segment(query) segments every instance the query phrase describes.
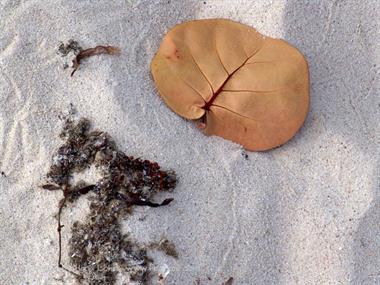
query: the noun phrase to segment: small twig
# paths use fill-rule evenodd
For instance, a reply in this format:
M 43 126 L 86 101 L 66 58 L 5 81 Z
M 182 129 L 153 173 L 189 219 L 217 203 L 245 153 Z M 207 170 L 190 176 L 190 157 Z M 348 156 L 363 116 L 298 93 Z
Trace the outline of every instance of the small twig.
M 57 216 L 58 224 L 57 230 L 58 232 L 58 241 L 59 245 L 58 262 L 58 267 L 72 274 L 81 279 L 83 279 L 83 276 L 70 270 L 63 266 L 61 261 L 62 259 L 62 237 L 61 230 L 65 226 L 61 224 L 61 217 L 62 211 L 64 207 L 68 197 L 71 192 L 68 189 L 67 185 L 65 185 L 63 189 L 62 189 L 64 197 L 59 203 L 58 218 Z
M 79 279 L 82 280 L 84 279 L 83 276 L 70 270 L 65 267 L 61 265 L 60 268 L 69 273 L 75 276 Z
M 62 245 L 61 247 L 62 242 L 61 231 L 64 226 L 64 225 L 61 224 L 61 216 L 62 210 L 64 206 L 67 199 L 67 196 L 63 196 L 65 197 L 59 202 L 58 218 L 57 217 L 58 223 L 58 228 L 57 226 L 58 235 L 59 239 L 58 240 L 59 245 L 58 262 L 58 267 L 62 268 L 61 259 L 62 253 L 61 255 L 62 249 Z

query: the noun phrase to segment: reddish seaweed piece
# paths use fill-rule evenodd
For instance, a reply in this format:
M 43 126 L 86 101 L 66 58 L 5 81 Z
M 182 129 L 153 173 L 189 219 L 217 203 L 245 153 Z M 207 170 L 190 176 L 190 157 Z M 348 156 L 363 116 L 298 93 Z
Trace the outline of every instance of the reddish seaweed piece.
M 74 70 L 72 71 L 71 75 L 72 77 L 78 68 L 79 68 L 81 60 L 85 58 L 97 55 L 106 54 L 112 55 L 116 55 L 120 53 L 120 49 L 118 47 L 112 46 L 104 46 L 100 45 L 93 48 L 89 48 L 84 50 L 81 50 L 78 55 L 74 58 L 73 62 L 73 66 Z

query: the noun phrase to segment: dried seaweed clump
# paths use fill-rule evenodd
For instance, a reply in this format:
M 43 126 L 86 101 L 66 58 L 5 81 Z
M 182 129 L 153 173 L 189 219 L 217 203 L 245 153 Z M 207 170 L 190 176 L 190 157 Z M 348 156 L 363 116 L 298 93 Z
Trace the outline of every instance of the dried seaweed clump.
M 175 187 L 176 179 L 174 172 L 168 172 L 162 171 L 157 163 L 128 156 L 117 149 L 115 144 L 105 132 L 95 130 L 90 132 L 90 122 L 83 118 L 76 123 L 68 118 L 60 137 L 66 140 L 53 157 L 53 162 L 47 175 L 49 183 L 42 186 L 46 190 L 62 190 L 64 198 L 59 202 L 58 225 L 60 251 L 59 252 L 59 266 L 62 267 L 61 258 L 61 212 L 68 204 L 72 204 L 81 195 L 90 193 L 90 212 L 84 221 L 76 221 L 71 228 L 72 236 L 69 242 L 69 250 L 70 262 L 77 272 L 77 277 L 89 284 L 114 284 L 118 273 L 130 275 L 130 280 L 140 284 L 146 284 L 149 274 L 149 268 L 150 260 L 144 247 L 140 246 L 121 232 L 120 221 L 127 217 L 133 205 L 157 207 L 169 204 L 173 199 L 166 199 L 161 204 L 150 201 L 154 194 L 161 191 L 170 191 Z M 92 163 L 99 169 L 102 177 L 96 184 L 90 185 L 82 182 L 72 185 L 72 175 L 89 167 Z

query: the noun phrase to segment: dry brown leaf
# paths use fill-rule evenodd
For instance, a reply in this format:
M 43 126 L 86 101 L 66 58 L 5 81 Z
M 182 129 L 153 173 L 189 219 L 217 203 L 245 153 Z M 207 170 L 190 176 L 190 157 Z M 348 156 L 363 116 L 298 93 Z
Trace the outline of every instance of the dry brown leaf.
M 309 76 L 307 63 L 303 55 L 294 47 L 282 40 L 265 37 L 249 26 L 223 19 L 192 21 L 180 24 L 171 29 L 165 37 L 151 64 L 152 75 L 163 99 L 174 112 L 188 119 L 196 120 L 199 127 L 208 135 L 217 135 L 243 145 L 246 149 L 256 151 L 266 150 L 279 146 L 293 137 L 305 120 L 309 106 Z

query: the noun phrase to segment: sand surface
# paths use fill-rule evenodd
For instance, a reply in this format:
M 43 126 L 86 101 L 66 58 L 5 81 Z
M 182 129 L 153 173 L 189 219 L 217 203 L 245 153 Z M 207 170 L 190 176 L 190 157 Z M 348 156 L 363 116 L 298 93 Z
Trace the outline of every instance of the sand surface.
M 90 118 L 95 127 L 108 132 L 125 153 L 156 161 L 166 169 L 175 169 L 180 181 L 172 196 L 176 199 L 170 206 L 157 209 L 137 208 L 133 217 L 125 222 L 125 229 L 142 242 L 156 240 L 163 234 L 175 243 L 180 256 L 178 260 L 158 254 L 154 255 L 157 267 L 166 264 L 171 269 L 166 284 L 220 284 L 232 276 L 237 284 L 380 284 L 380 82 L 380 6 L 378 0 L 312 1 L 283 0 L 252 1 L 236 0 L 176 1 L 164 0 L 87 1 L 0 0 L 0 169 L 5 174 L 0 177 L 0 284 L 75 284 L 72 277 L 57 268 L 57 245 L 55 212 L 62 193 L 44 191 L 39 188 L 49 167 L 52 154 L 61 142 L 57 135 L 63 123 L 58 116 L 67 113 L 72 103 L 80 115 Z M 280 148 L 264 153 L 249 153 L 246 160 L 240 146 L 216 137 L 205 137 L 193 125 L 170 111 L 157 95 L 149 71 L 150 61 L 166 31 L 175 24 L 185 20 L 215 17 L 229 18 L 253 26 L 266 35 L 285 39 L 299 48 L 309 60 L 311 81 L 311 110 L 304 127 L 289 143 Z M 61 58 L 55 54 L 58 42 L 74 38 L 85 48 L 101 44 L 113 44 L 123 49 L 120 57 L 102 56 L 87 59 L 72 79 L 62 67 Z M 65 215 L 66 221 L 79 218 L 87 212 L 85 199 L 76 209 L 68 210 Z

